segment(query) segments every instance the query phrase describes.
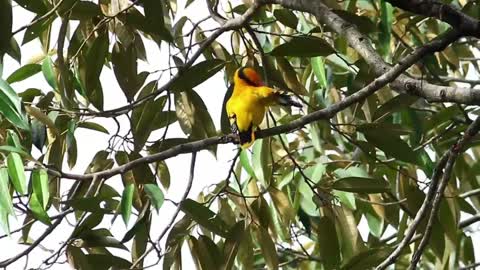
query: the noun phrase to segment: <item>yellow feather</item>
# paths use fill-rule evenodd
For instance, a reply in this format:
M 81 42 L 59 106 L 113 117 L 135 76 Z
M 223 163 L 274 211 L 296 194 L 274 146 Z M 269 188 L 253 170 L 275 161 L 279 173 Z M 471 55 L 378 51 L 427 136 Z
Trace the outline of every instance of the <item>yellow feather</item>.
M 256 129 L 262 122 L 266 111 L 266 107 L 274 103 L 275 103 L 273 95 L 276 91 L 266 86 L 253 86 L 238 77 L 238 70 L 234 77 L 234 86 L 232 95 L 226 105 L 226 110 L 232 124 L 235 123 L 239 133 L 245 136 L 249 136 L 248 140 L 245 140 L 241 145 L 244 149 L 249 147 L 255 139 L 255 135 L 254 133 Z

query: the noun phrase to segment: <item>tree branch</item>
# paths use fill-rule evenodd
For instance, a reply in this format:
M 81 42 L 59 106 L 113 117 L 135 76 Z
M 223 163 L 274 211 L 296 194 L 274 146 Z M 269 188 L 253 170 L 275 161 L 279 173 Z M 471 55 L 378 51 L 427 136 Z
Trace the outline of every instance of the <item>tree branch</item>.
M 354 25 L 346 21 L 332 11 L 324 4 L 320 1 L 300 0 L 261 0 L 265 3 L 272 3 L 279 4 L 287 8 L 310 13 L 316 16 L 317 20 L 323 23 L 345 38 L 349 45 L 357 51 L 370 66 L 378 77 L 391 69 L 391 66 L 385 62 L 372 46 L 368 37 L 360 32 Z M 424 98 L 431 102 L 452 102 L 464 104 L 480 104 L 480 89 L 459 87 L 441 86 L 428 83 L 422 80 L 417 80 L 401 74 L 397 79 L 389 85 L 397 92 L 406 93 Z M 463 33 L 456 32 L 461 36 Z
M 428 17 L 434 17 L 449 24 L 463 35 L 468 36 L 472 36 L 480 38 L 480 20 L 471 17 L 449 4 L 445 4 L 435 0 L 386 0 L 394 6 L 410 12 Z
M 426 229 L 421 241 L 418 247 L 413 256 L 409 269 L 416 269 L 416 266 L 421 257 L 426 246 L 428 244 L 433 227 L 440 205 L 441 200 L 443 197 L 444 192 L 450 178 L 451 173 L 453 169 L 453 166 L 459 154 L 464 152 L 467 149 L 464 149 L 467 143 L 479 132 L 480 128 L 480 117 L 477 117 L 474 122 L 470 125 L 461 138 L 458 142 L 451 147 L 447 154 L 448 158 L 444 171 L 442 178 L 436 189 L 435 197 L 434 197 L 429 217 Z
M 174 213 L 171 218 L 170 221 L 160 234 L 156 241 L 156 244 L 160 245 L 160 243 L 161 239 L 165 236 L 166 232 L 171 228 L 177 217 L 180 211 L 181 206 L 181 202 L 185 200 L 187 197 L 192 187 L 194 176 L 194 172 L 196 160 L 196 156 L 197 152 L 193 152 L 192 155 L 190 167 L 190 174 L 186 189 L 185 190 L 183 195 L 176 208 Z M 148 254 L 156 248 L 153 244 L 149 249 L 145 252 L 131 265 L 130 269 L 135 269 L 137 265 L 141 263 Z
M 455 32 L 450 32 L 443 38 L 436 39 L 418 48 L 400 62 L 366 86 L 360 90 L 338 102 L 326 108 L 308 114 L 287 124 L 267 129 L 256 131 L 256 138 L 265 138 L 293 131 L 313 122 L 320 120 L 326 120 L 332 118 L 335 114 L 364 99 L 371 95 L 393 80 L 412 65 L 427 54 L 442 50 L 456 38 Z M 236 141 L 236 136 L 232 134 L 229 135 L 213 137 L 176 146 L 164 151 L 131 161 L 123 165 L 111 169 L 83 175 L 61 172 L 51 168 L 47 168 L 47 172 L 55 176 L 63 178 L 88 181 L 96 177 L 103 179 L 107 179 L 115 175 L 124 173 L 139 165 L 147 163 L 151 163 L 167 159 L 181 154 L 197 152 L 213 145 L 230 143 Z

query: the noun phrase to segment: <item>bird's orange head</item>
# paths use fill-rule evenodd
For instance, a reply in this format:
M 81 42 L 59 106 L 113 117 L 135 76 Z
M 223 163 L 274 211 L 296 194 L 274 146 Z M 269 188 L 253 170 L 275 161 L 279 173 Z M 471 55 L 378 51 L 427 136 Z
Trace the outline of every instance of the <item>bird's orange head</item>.
M 262 80 L 260 75 L 252 68 L 246 67 L 242 67 L 238 69 L 237 70 L 235 74 L 234 79 L 235 84 L 238 84 L 243 83 L 252 86 L 263 86 L 264 84 Z

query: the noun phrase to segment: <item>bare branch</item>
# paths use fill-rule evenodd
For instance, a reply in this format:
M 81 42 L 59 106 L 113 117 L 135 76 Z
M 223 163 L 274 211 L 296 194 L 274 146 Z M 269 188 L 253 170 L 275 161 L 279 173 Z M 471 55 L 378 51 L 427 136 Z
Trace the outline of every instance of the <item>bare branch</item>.
M 170 220 L 170 221 L 160 234 L 156 241 L 157 246 L 158 245 L 160 244 L 160 240 L 164 237 L 167 231 L 171 228 L 177 217 L 180 211 L 181 206 L 181 202 L 185 200 L 187 197 L 191 189 L 193 182 L 194 176 L 194 172 L 196 160 L 196 156 L 197 152 L 193 152 L 192 155 L 190 169 L 190 174 L 186 189 L 185 190 L 183 195 L 177 206 L 175 211 Z M 149 249 L 142 254 L 131 266 L 130 269 L 135 269 L 138 264 L 141 263 L 148 254 L 156 248 L 153 244 Z

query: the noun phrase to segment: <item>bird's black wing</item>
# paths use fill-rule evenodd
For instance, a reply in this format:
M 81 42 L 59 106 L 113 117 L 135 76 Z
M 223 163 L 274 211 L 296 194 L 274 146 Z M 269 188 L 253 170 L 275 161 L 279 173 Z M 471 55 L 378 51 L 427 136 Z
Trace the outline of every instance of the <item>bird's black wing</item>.
M 223 134 L 229 134 L 231 129 L 231 126 L 229 118 L 226 111 L 226 104 L 227 102 L 230 98 L 233 92 L 234 84 L 232 83 L 228 88 L 225 94 L 222 106 L 221 117 L 221 129 Z

